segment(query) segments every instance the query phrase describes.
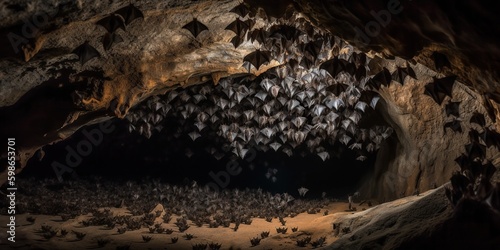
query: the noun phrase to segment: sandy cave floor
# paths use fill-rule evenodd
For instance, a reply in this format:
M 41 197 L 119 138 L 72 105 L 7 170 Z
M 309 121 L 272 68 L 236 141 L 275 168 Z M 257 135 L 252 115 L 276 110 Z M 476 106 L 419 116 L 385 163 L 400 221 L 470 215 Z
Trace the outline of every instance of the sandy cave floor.
M 208 244 L 214 242 L 222 244 L 222 249 L 292 249 L 297 248 L 296 240 L 310 235 L 313 241 L 321 237 L 326 237 L 326 243 L 323 248 L 337 239 L 333 234 L 333 221 L 339 216 L 354 212 L 348 212 L 348 202 L 333 202 L 316 214 L 302 213 L 293 218 L 285 217 L 287 230 L 286 234 L 277 233 L 275 229 L 282 226 L 276 217 L 270 223 L 262 218 L 253 218 L 251 225 L 241 224 L 239 228 L 235 233 L 233 223 L 227 228 L 221 227 L 214 229 L 207 226 L 198 227 L 190 221 L 190 228 L 181 234 L 175 224 L 175 215 L 170 223 L 163 223 L 162 227 L 166 229 L 170 228 L 175 231 L 171 234 L 149 233 L 149 229 L 144 227 L 135 231 L 128 231 L 123 234 L 118 234 L 116 227 L 110 230 L 104 226 L 95 226 L 83 227 L 80 222 L 91 217 L 91 214 L 78 216 L 74 219 L 62 221 L 60 216 L 37 215 L 23 214 L 15 216 L 18 226 L 16 230 L 16 243 L 6 242 L 6 233 L 7 229 L 6 225 L 8 218 L 4 215 L 0 216 L 0 222 L 2 226 L 0 248 L 5 249 L 103 249 L 114 249 L 118 246 L 130 245 L 130 249 L 192 249 L 193 245 L 200 243 Z M 64 229 L 70 232 L 63 237 L 59 234 L 47 241 L 39 231 L 42 225 L 48 225 L 57 230 Z M 270 231 L 269 237 L 262 240 L 258 246 L 252 247 L 250 241 L 252 237 L 260 237 L 262 231 Z M 124 208 L 110 208 L 114 215 L 126 215 L 130 212 Z M 107 238 L 111 240 L 105 247 L 99 248 L 96 240 L 101 238 Z M 87 234 L 83 240 L 78 240 L 72 230 Z M 153 237 L 152 241 L 145 243 L 142 239 L 142 235 L 149 235 Z M 366 203 L 361 206 L 356 205 L 357 212 L 369 208 Z M 25 219 L 30 216 L 36 217 L 35 223 L 31 224 Z M 193 234 L 194 238 L 188 241 L 185 237 L 186 233 Z M 170 243 L 172 237 L 179 237 L 178 242 L 174 244 Z M 298 232 L 292 232 L 292 227 L 298 227 Z M 309 243 L 308 246 L 299 249 L 313 249 Z M 329 211 L 329 215 L 324 215 L 325 210 Z M 161 222 L 161 216 L 156 219 Z

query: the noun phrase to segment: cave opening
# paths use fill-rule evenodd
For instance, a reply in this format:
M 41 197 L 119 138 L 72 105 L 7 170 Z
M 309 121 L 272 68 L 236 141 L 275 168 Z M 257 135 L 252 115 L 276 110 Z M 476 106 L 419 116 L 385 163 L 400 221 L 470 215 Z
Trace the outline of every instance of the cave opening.
M 248 147 L 249 151 L 242 157 L 226 143 L 225 138 L 217 135 L 216 131 L 224 123 L 216 123 L 201 130 L 199 136 L 193 140 L 192 131 L 197 129 L 197 120 L 200 115 L 183 116 L 186 105 L 175 101 L 172 107 L 173 111 L 157 124 L 162 127 L 161 131 L 155 130 L 149 137 L 130 129 L 142 126 L 147 123 L 133 124 L 129 120 L 114 119 L 105 123 L 111 128 L 110 132 L 102 131 L 102 123 L 82 128 L 72 136 L 62 142 L 44 147 L 44 157 L 35 157 L 29 161 L 27 167 L 21 176 L 41 178 L 59 178 L 59 180 L 71 180 L 76 177 L 88 179 L 97 176 L 106 180 L 124 182 L 132 180 L 141 182 L 146 178 L 154 178 L 173 185 L 191 185 L 196 182 L 200 186 L 207 186 L 219 191 L 225 189 L 260 189 L 273 193 L 288 193 L 298 197 L 298 188 L 305 187 L 309 189 L 308 198 L 320 198 L 325 196 L 333 198 L 346 199 L 348 195 L 357 191 L 364 181 L 374 177 L 379 148 L 363 154 L 363 160 L 359 159 L 359 150 L 350 148 L 337 140 L 329 140 L 326 133 L 316 135 L 325 137 L 321 143 L 313 145 L 305 143 L 296 146 L 289 151 L 260 148 L 255 145 Z M 390 128 L 379 108 L 363 114 L 357 125 L 361 129 L 379 127 Z M 154 97 L 130 112 L 154 118 L 154 113 L 141 113 L 151 105 L 151 101 L 160 102 L 158 97 Z M 213 83 L 208 83 L 203 86 L 195 86 L 177 92 L 180 100 L 183 94 L 188 93 L 192 96 L 206 86 L 213 88 Z M 87 141 L 91 143 L 90 154 L 80 154 Z M 391 133 L 385 141 L 397 141 L 395 133 Z M 200 105 L 199 113 L 208 112 L 202 108 L 211 109 L 210 105 Z M 323 159 L 315 148 L 322 148 L 322 152 L 329 152 Z M 97 141 L 98 133 L 102 134 L 102 140 L 93 145 L 92 138 Z M 384 162 L 390 161 L 391 154 L 384 153 Z M 394 144 L 382 142 L 379 147 Z M 168 94 L 159 98 L 168 99 L 172 97 Z M 228 172 L 228 168 L 235 170 Z M 65 167 L 71 168 L 68 172 Z

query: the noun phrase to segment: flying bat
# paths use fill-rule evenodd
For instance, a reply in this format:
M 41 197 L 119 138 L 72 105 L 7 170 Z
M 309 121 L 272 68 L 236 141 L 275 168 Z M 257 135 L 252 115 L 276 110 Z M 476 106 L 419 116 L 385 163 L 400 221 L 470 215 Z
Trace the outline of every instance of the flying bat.
M 298 38 L 302 33 L 302 31 L 298 30 L 296 27 L 288 25 L 273 25 L 270 30 L 271 30 L 271 37 L 280 38 L 278 37 L 283 37 L 287 40 L 291 41 L 292 40 L 294 41 L 298 39 Z
M 246 31 L 250 28 L 249 24 L 239 18 L 237 18 L 225 28 L 225 30 L 229 30 L 234 32 L 237 36 L 242 37 L 244 36 Z
M 431 56 L 431 57 L 434 61 L 435 67 L 438 71 L 441 71 L 443 67 L 447 67 L 450 69 L 451 69 L 451 65 L 446 55 L 443 54 L 438 52 L 433 52 L 433 53 Z
M 448 122 L 444 124 L 444 129 L 446 133 L 446 128 L 449 128 L 453 130 L 454 132 L 458 132 L 462 133 L 463 132 L 462 129 L 460 122 L 460 120 L 456 119 L 454 121 Z
M 470 123 L 475 123 L 482 127 L 485 127 L 486 125 L 486 123 L 485 118 L 483 114 L 478 112 L 474 112 L 470 119 Z
M 500 149 L 500 134 L 497 132 L 493 130 L 486 128 L 483 132 L 479 134 L 481 139 L 483 140 L 487 147 L 495 146 L 496 147 Z
M 76 48 L 70 53 L 75 54 L 79 57 L 79 58 L 81 65 L 83 65 L 88 61 L 95 57 L 100 57 L 100 53 L 93 47 L 90 45 L 88 41 L 85 41 L 84 43 Z
M 96 22 L 96 24 L 101 26 L 105 28 L 109 33 L 113 33 L 118 29 L 120 29 L 125 30 L 125 26 L 124 22 L 120 16 L 116 14 L 112 14 Z
M 425 89 L 424 94 L 429 95 L 437 104 L 441 105 L 446 96 L 452 97 L 452 91 L 454 83 L 456 79 L 456 76 L 446 76 L 448 77 L 440 78 L 434 78 L 434 80 L 432 83 L 428 83 L 425 87 Z
M 244 62 L 248 62 L 253 65 L 256 69 L 259 69 L 261 65 L 266 64 L 264 63 L 269 63 L 271 59 L 270 58 L 270 53 L 267 51 L 262 51 L 258 49 L 256 51 L 252 52 L 244 57 Z
M 323 45 L 323 41 L 321 40 L 317 40 L 315 41 L 311 41 L 305 44 L 303 49 L 306 56 L 308 55 L 314 60 L 316 59 L 321 51 Z
M 114 12 L 117 14 L 123 17 L 123 19 L 126 25 L 128 25 L 133 21 L 136 19 L 141 18 L 145 19 L 144 18 L 144 16 L 141 10 L 140 10 L 132 4 L 128 4 L 130 5 L 121 8 Z
M 460 116 L 459 109 L 460 111 L 459 106 L 461 102 L 454 102 L 450 101 L 446 104 L 445 109 L 445 111 L 447 116 L 454 115 L 452 116 L 458 117 Z
M 484 159 L 484 158 L 486 155 L 486 146 L 476 142 L 475 142 L 465 145 L 465 149 L 467 154 L 469 157 L 469 159 L 473 160 L 477 158 Z
M 261 28 L 260 29 L 256 29 L 252 31 L 250 35 L 250 39 L 252 42 L 256 41 L 262 44 L 264 44 L 269 35 L 267 31 L 265 29 Z
M 366 63 L 367 60 L 366 55 L 365 53 L 359 53 L 353 52 L 351 56 L 351 57 L 354 62 L 357 68 L 358 67 L 364 67 Z
M 403 85 L 406 77 L 409 76 L 415 79 L 416 79 L 416 75 L 412 68 L 407 64 L 407 66 L 405 67 L 400 67 L 398 66 L 394 72 L 392 74 L 392 80 L 393 80 L 400 83 L 402 85 Z
M 469 140 L 472 142 L 479 142 L 479 136 L 480 136 L 478 131 L 474 129 L 470 129 L 468 134 L 469 136 Z
M 123 42 L 123 38 L 119 35 L 115 33 L 109 33 L 107 32 L 102 38 L 102 42 L 104 50 L 109 50 L 113 44 Z
M 248 7 L 245 3 L 240 3 L 240 4 L 234 7 L 229 11 L 233 13 L 234 13 L 242 17 L 244 17 L 250 13 L 250 11 Z
M 195 18 L 193 18 L 193 20 L 182 27 L 184 29 L 186 29 L 191 32 L 191 33 L 195 38 L 202 32 L 209 29 L 208 28 L 208 27 L 199 21 Z
M 356 70 L 354 75 L 356 79 L 356 80 L 360 81 L 362 78 L 366 77 L 366 70 L 365 66 L 359 66 Z
M 347 61 L 337 58 L 339 57 L 335 57 L 331 59 L 326 61 L 321 64 L 320 69 L 323 69 L 327 71 L 332 77 L 336 77 L 339 73 L 345 70 L 346 70 L 347 62 Z
M 368 81 L 368 85 L 377 90 L 379 90 L 382 85 L 387 86 L 389 85 L 392 80 L 392 77 L 388 69 L 384 67 L 383 70 L 382 70 L 376 74 L 373 78 Z
M 342 93 L 345 92 L 348 87 L 347 85 L 340 83 L 336 83 L 338 84 L 334 84 L 327 87 L 326 90 L 332 93 L 336 96 L 338 96 Z
M 232 45 L 233 43 L 234 48 L 238 48 L 245 40 L 243 39 L 239 36 L 234 36 L 231 40 Z

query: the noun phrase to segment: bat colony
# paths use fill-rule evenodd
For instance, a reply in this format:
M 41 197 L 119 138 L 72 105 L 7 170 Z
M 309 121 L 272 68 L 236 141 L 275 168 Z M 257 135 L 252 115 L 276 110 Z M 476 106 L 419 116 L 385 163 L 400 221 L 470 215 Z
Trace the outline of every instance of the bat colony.
M 398 65 L 392 73 L 385 67 L 378 72 L 371 72 L 368 64 L 371 59 L 340 39 L 313 26 L 306 20 L 289 13 L 284 16 L 277 16 L 272 13 L 261 13 L 242 2 L 230 11 L 238 16 L 224 28 L 235 35 L 230 42 L 236 48 L 245 43 L 257 44 L 256 50 L 244 56 L 242 66 L 250 71 L 275 60 L 281 65 L 269 69 L 258 77 L 230 77 L 222 80 L 214 86 L 205 85 L 195 86 L 181 90 L 174 90 L 162 97 L 153 97 L 143 106 L 131 111 L 127 117 L 130 122 L 130 131 L 135 130 L 149 138 L 154 131 L 161 131 L 164 125 L 162 121 L 169 117 L 177 119 L 184 126 L 173 134 L 177 138 L 184 134 L 194 141 L 201 137 L 211 138 L 215 145 L 206 149 L 219 160 L 229 152 L 243 159 L 250 148 L 266 151 L 270 149 L 282 152 L 290 156 L 295 152 L 315 153 L 324 161 L 330 157 L 331 151 L 325 148 L 356 150 L 359 160 L 365 160 L 367 153 L 377 150 L 382 142 L 392 134 L 392 128 L 383 125 L 371 126 L 362 123 L 365 114 L 373 111 L 381 97 L 376 93 L 383 86 L 389 86 L 393 81 L 403 85 L 407 79 L 418 79 L 410 63 Z M 452 116 L 452 120 L 444 122 L 444 129 L 462 133 L 459 101 L 452 101 L 456 75 L 437 78 L 424 86 L 424 93 L 440 105 L 449 97 L 444 110 L 447 117 Z M 481 131 L 471 132 L 471 143 L 466 148 L 467 161 L 461 160 L 461 168 L 467 168 L 485 156 L 486 147 L 500 147 L 500 137 L 497 132 L 487 127 L 484 115 L 475 112 L 469 122 L 479 125 Z M 104 50 L 110 50 L 113 44 L 123 41 L 122 37 L 115 33 L 118 29 L 126 30 L 126 26 L 136 19 L 144 17 L 141 11 L 131 4 L 96 22 L 107 31 L 101 39 Z M 82 65 L 101 54 L 86 41 L 71 53 L 77 54 Z M 199 20 L 195 18 L 183 26 L 195 39 L 209 28 Z M 445 54 L 435 52 L 431 55 L 437 71 L 453 67 Z M 484 102 L 489 118 L 495 122 L 495 115 L 488 96 L 484 95 Z M 254 28 L 258 17 L 268 22 L 262 27 Z

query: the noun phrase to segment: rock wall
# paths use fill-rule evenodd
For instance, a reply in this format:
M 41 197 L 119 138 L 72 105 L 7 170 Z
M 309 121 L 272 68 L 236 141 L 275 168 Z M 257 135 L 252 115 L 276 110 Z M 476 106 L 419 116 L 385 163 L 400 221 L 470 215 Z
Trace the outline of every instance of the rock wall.
M 234 34 L 223 29 L 237 16 L 230 9 L 240 3 L 236 0 L 214 1 L 138 1 L 134 4 L 145 13 L 145 18 L 135 21 L 118 33 L 124 40 L 105 52 L 100 41 L 105 32 L 96 22 L 122 6 L 127 5 L 129 1 L 71 1 L 51 0 L 33 4 L 28 1 L 6 1 L 1 12 L 6 18 L 0 21 L 0 82 L 0 135 L 19 138 L 20 163 L 25 162 L 39 147 L 66 138 L 82 126 L 104 120 L 114 116 L 123 117 L 128 109 L 150 96 L 176 88 L 219 79 L 224 76 L 245 74 L 246 70 L 241 67 L 243 56 L 256 49 L 247 44 L 236 49 L 229 43 Z M 473 111 L 490 114 L 489 122 L 499 128 L 499 124 L 490 121 L 498 116 L 499 89 L 498 74 L 500 52 L 498 48 L 498 25 L 494 25 L 496 18 L 495 7 L 499 3 L 481 6 L 473 2 L 466 3 L 423 1 L 401 1 L 402 12 L 390 15 L 392 20 L 366 42 L 356 32 L 356 28 L 362 29 L 375 19 L 371 11 L 379 12 L 388 9 L 388 1 L 301 1 L 281 0 L 270 5 L 265 0 L 246 0 L 253 6 L 264 7 L 270 16 L 278 16 L 286 12 L 286 6 L 295 6 L 320 27 L 327 29 L 369 53 L 371 57 L 380 56 L 390 59 L 377 59 L 371 70 L 387 66 L 391 71 L 405 62 L 400 58 L 392 59 L 394 55 L 410 60 L 416 69 L 418 80 L 407 80 L 403 87 L 396 83 L 380 91 L 386 103 L 378 109 L 395 129 L 397 136 L 387 142 L 387 146 L 380 151 L 374 172 L 362 189 L 365 195 L 387 200 L 411 194 L 417 189 L 421 192 L 447 181 L 457 167 L 453 160 L 463 151 L 463 145 L 467 142 L 468 120 Z M 432 76 L 457 75 L 461 83 L 455 85 L 453 101 L 462 101 L 460 111 L 464 133 L 457 134 L 443 129 L 446 119 L 443 109 L 423 93 L 425 83 L 432 82 Z M 93 60 L 82 66 L 70 52 L 86 40 L 102 54 L 101 60 Z M 211 29 L 196 38 L 180 27 L 196 16 Z M 448 55 L 452 67 L 437 71 L 430 56 L 434 50 Z M 9 34 L 16 34 L 26 40 L 26 44 L 12 47 Z M 22 33 L 23 26 L 40 23 L 32 37 Z M 31 18 L 36 14 L 49 17 L 45 22 Z M 487 155 L 498 163 L 498 152 L 491 151 Z M 485 109 L 484 103 L 492 102 L 492 108 Z

